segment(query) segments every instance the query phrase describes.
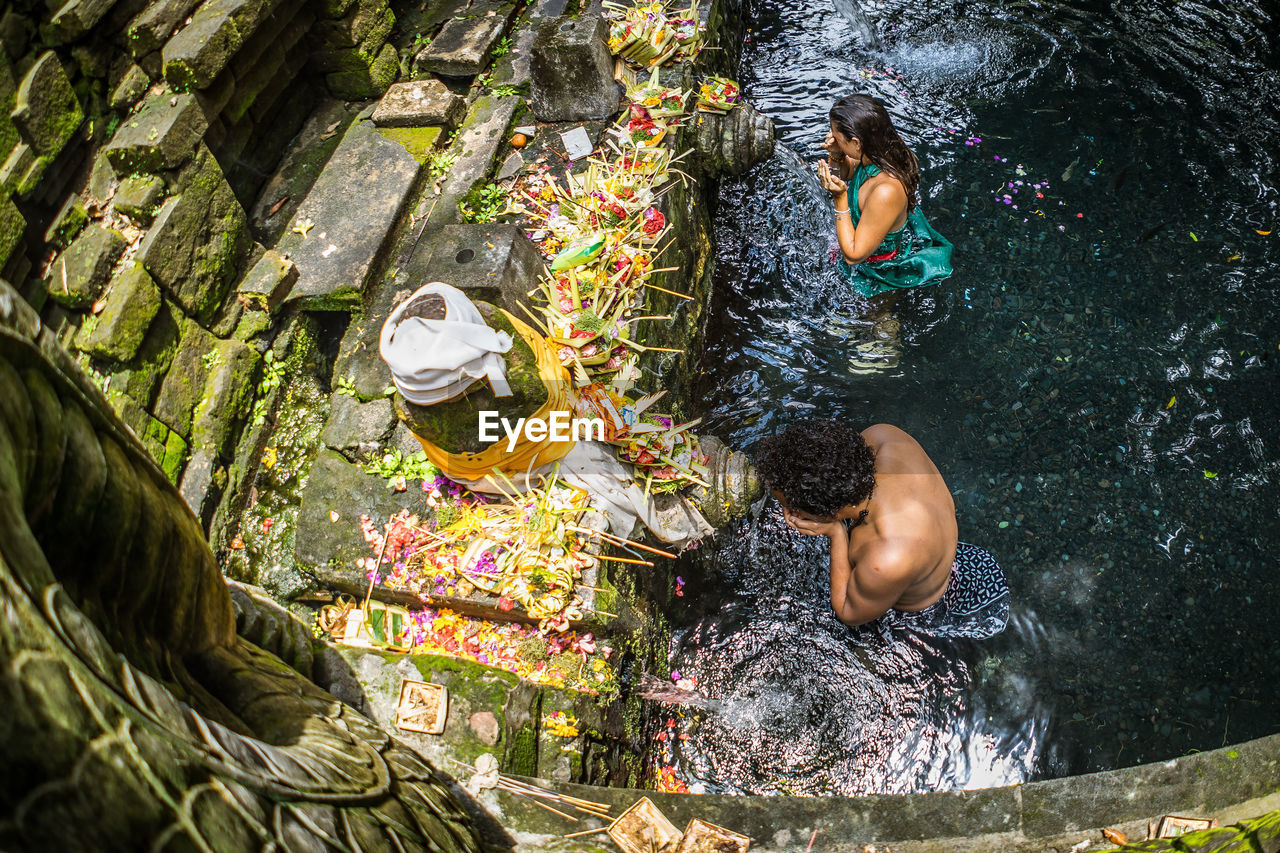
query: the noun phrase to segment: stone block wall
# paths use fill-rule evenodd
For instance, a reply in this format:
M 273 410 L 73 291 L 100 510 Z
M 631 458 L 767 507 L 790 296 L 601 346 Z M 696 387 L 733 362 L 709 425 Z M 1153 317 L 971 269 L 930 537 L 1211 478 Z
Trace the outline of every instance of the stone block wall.
M 395 80 L 400 66 L 395 48 L 388 43 L 396 18 L 385 0 L 13 0 L 0 11 L 0 276 L 15 283 L 59 339 L 105 390 L 115 407 L 207 524 L 239 434 L 252 415 L 254 392 L 284 294 L 298 277 L 291 261 L 254 242 L 247 214 L 294 136 L 324 98 L 376 98 Z

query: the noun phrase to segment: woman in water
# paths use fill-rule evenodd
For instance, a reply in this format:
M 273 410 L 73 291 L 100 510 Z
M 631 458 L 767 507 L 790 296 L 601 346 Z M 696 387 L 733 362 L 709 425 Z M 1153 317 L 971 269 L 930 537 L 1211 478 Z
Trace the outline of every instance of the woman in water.
M 842 255 L 839 266 L 842 274 L 864 297 L 935 283 L 951 275 L 952 244 L 930 226 L 918 205 L 919 168 L 917 160 L 896 131 L 882 102 L 867 95 L 849 95 L 838 100 L 830 110 L 830 132 L 822 145 L 829 158 L 816 166 L 821 185 L 834 196 L 836 233 Z

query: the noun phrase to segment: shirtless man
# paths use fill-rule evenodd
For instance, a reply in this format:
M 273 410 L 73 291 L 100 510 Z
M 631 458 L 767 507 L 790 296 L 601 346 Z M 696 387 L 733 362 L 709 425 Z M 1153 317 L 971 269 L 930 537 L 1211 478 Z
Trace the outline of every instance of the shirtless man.
M 885 424 L 873 425 L 858 435 L 840 421 L 812 419 L 795 423 L 782 434 L 762 440 L 757 465 L 770 490 L 782 504 L 787 524 L 802 534 L 830 537 L 830 601 L 838 619 L 851 626 L 874 622 L 887 637 L 891 628 L 910 628 L 937 636 L 987 638 L 1004 630 L 1009 614 L 1009 590 L 1003 573 L 990 554 L 976 546 L 958 542 L 954 502 L 940 473 L 918 442 L 900 428 Z

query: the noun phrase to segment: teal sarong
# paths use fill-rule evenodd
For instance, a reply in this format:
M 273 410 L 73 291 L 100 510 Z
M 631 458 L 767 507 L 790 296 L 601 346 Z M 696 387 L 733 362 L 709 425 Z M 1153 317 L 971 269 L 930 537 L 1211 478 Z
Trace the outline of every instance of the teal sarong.
M 950 276 L 953 270 L 951 261 L 953 245 L 929 224 L 919 206 L 911 211 L 902 227 L 887 234 L 879 247 L 863 262 L 855 266 L 849 264 L 842 256 L 839 260 L 840 273 L 861 295 L 868 298 L 887 292 L 933 284 Z M 864 181 L 881 173 L 881 169 L 872 163 L 857 168 L 847 189 L 851 219 L 855 229 L 859 222 L 858 192 Z

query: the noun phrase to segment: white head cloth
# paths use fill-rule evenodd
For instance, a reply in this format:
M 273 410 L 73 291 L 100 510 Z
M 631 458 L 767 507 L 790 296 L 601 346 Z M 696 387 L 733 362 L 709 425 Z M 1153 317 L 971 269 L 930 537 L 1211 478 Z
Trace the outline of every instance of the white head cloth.
M 512 394 L 506 379 L 504 354 L 513 344 L 509 334 L 489 328 L 476 307 L 461 290 L 441 282 L 434 282 L 421 287 L 395 309 L 384 323 L 380 339 L 380 353 L 390 368 L 396 388 L 408 401 L 420 405 L 429 405 L 455 398 L 480 379 L 488 378 L 498 398 Z M 406 308 L 418 298 L 432 294 L 440 296 L 446 305 L 445 319 L 434 320 L 416 316 L 403 317 Z

